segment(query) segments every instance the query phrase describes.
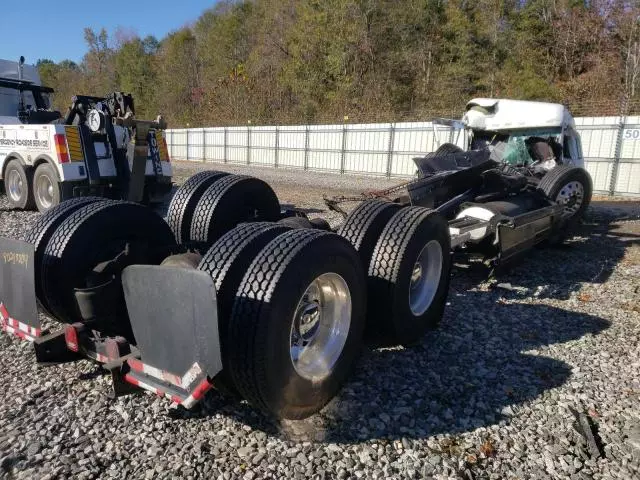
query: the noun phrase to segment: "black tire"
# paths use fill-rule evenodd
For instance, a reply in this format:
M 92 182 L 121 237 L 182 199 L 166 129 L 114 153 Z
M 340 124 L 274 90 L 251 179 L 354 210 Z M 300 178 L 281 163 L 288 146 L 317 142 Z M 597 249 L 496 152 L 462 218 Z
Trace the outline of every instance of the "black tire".
M 555 221 L 551 234 L 546 243 L 551 244 L 557 244 L 562 243 L 565 238 L 570 235 L 576 227 L 590 203 L 593 190 L 592 180 L 588 172 L 583 168 L 566 165 L 561 165 L 555 167 L 544 175 L 538 185 L 538 190 L 548 198 L 553 201 L 558 201 L 561 193 L 566 197 L 569 197 L 568 205 L 563 216 Z M 571 187 L 575 193 L 579 190 L 574 189 L 577 182 L 582 188 L 582 195 L 581 204 L 576 208 L 574 203 L 578 196 L 572 194 Z
M 290 230 L 288 226 L 268 222 L 243 223 L 226 233 L 215 242 L 201 260 L 198 269 L 209 273 L 214 281 L 216 290 L 219 315 L 219 327 L 221 334 L 221 338 L 225 338 L 226 327 L 237 291 L 244 275 L 253 261 L 261 250 L 278 235 Z
M 196 207 L 191 224 L 191 240 L 211 244 L 238 224 L 245 222 L 276 221 L 280 214 L 280 205 L 274 192 L 268 184 L 254 177 L 234 175 L 223 178 L 212 185 L 204 192 Z
M 323 218 L 317 217 L 309 220 L 313 228 L 326 231 L 331 231 L 331 227 L 328 221 Z
M 173 232 L 178 243 L 183 243 L 190 240 L 191 223 L 196 206 L 202 195 L 207 189 L 218 180 L 229 175 L 228 173 L 216 171 L 204 171 L 191 176 L 175 193 L 169 205 L 166 220 Z
M 74 294 L 74 288 L 86 288 L 86 278 L 97 264 L 112 259 L 124 250 L 125 244 L 134 243 L 140 247 L 131 250 L 137 252 L 134 264 L 159 264 L 165 255 L 164 248 L 175 248 L 175 240 L 171 230 L 161 217 L 148 208 L 131 202 L 100 201 L 88 204 L 75 211 L 61 223 L 47 244 L 42 265 L 42 278 L 43 302 L 57 319 L 64 322 L 71 323 L 81 320 Z M 121 334 L 127 338 L 130 329 L 124 298 L 122 295 L 111 308 L 118 313 L 109 334 Z
M 59 204 L 61 200 L 61 195 L 60 186 L 57 173 L 49 163 L 41 163 L 35 170 L 32 183 L 33 195 L 36 208 L 42 213 L 43 213 Z M 47 200 L 51 203 L 50 204 L 46 204 L 47 199 L 42 197 L 39 193 L 39 185 L 42 180 L 50 183 L 52 189 L 51 192 L 51 198 Z
M 364 273 L 358 255 L 350 244 L 338 235 L 313 229 L 295 229 L 279 235 L 265 247 L 251 264 L 236 295 L 226 343 L 234 347 L 228 351 L 229 370 L 234 383 L 243 397 L 256 407 L 279 418 L 303 419 L 319 411 L 340 389 L 354 366 L 360 349 L 365 318 L 366 294 Z M 299 374 L 293 363 L 290 352 L 294 313 L 302 296 L 315 279 L 328 272 L 336 273 L 344 280 L 351 297 L 351 312 L 349 328 L 344 344 L 328 373 L 312 381 Z
M 288 226 L 265 222 L 241 224 L 228 232 L 215 242 L 201 260 L 198 269 L 209 273 L 213 279 L 216 290 L 218 313 L 218 328 L 220 336 L 223 362 L 226 362 L 226 342 L 228 326 L 235 297 L 244 275 L 253 261 L 261 250 L 278 235 L 290 230 Z M 214 385 L 225 393 L 237 396 L 237 390 L 234 386 L 228 373 L 228 365 L 224 365 L 224 369 L 214 380 Z
M 287 217 L 282 219 L 277 222 L 280 224 L 285 225 L 292 228 L 315 228 L 312 224 L 307 218 L 303 217 L 294 216 L 292 217 Z
M 407 346 L 417 343 L 428 330 L 436 327 L 442 316 L 447 299 L 451 266 L 450 241 L 447 220 L 435 211 L 420 207 L 407 207 L 397 212 L 386 225 L 376 245 L 368 271 L 369 300 L 368 305 L 369 317 L 367 336 L 371 342 L 389 346 L 399 344 Z M 416 262 L 420 254 L 430 244 L 437 251 L 427 259 L 439 258 L 441 267 L 439 275 L 434 270 L 433 279 L 438 282 L 430 302 L 425 301 L 424 310 L 412 310 L 410 303 L 411 283 Z M 428 271 L 425 279 L 429 278 Z
M 32 187 L 32 182 L 33 174 L 32 169 L 24 168 L 18 160 L 12 158 L 7 165 L 3 174 L 6 197 L 13 208 L 24 210 L 29 210 L 34 209 L 35 204 Z M 11 189 L 10 184 L 14 175 L 18 174 L 21 187 L 20 189 Z
M 344 224 L 340 227 L 337 233 L 349 241 L 359 254 L 364 268 L 368 270 L 375 246 L 383 230 L 391 218 L 402 206 L 388 201 L 377 199 L 364 201 L 353 210 L 345 220 Z
M 34 276 L 36 296 L 39 300 L 43 298 L 42 292 L 41 273 L 42 261 L 48 241 L 62 222 L 75 211 L 88 204 L 103 200 L 98 197 L 80 197 L 64 201 L 48 210 L 43 215 L 39 217 L 25 236 L 25 241 L 34 245 Z M 42 307 L 47 311 L 49 311 L 44 304 L 40 302 Z
M 436 149 L 433 153 L 434 157 L 460 153 L 464 151 L 461 148 L 453 144 L 449 143 L 444 143 Z

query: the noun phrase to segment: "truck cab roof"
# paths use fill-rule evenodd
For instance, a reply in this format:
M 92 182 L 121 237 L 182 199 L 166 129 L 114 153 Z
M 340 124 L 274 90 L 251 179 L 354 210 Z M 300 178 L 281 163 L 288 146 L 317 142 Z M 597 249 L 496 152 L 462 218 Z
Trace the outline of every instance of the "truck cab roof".
M 25 105 L 30 105 L 33 110 L 50 108 L 48 102 L 46 95 L 54 90 L 42 86 L 40 77 L 36 66 L 24 64 L 22 66 L 22 76 L 20 73 L 20 66 L 19 62 L 0 59 L 0 124 L 18 124 L 22 123 L 18 116 L 18 111 L 20 107 L 21 91 L 23 96 Z
M 574 119 L 566 107 L 561 104 L 544 102 L 503 99 L 476 98 L 467 103 L 463 121 L 467 127 L 475 130 L 502 131 L 508 131 L 526 129 L 539 129 L 574 127 Z

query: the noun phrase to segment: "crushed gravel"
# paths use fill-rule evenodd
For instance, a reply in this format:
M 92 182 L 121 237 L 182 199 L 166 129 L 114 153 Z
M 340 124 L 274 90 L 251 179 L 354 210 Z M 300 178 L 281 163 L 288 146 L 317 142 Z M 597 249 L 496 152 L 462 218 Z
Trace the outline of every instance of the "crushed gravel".
M 561 248 L 536 248 L 522 262 L 490 281 L 481 267 L 459 264 L 454 272 L 448 305 L 441 326 L 414 348 L 365 351 L 354 375 L 339 395 L 321 413 L 305 421 L 274 423 L 247 406 L 213 393 L 195 411 L 185 411 L 146 393 L 109 400 L 109 378 L 88 360 L 46 368 L 37 368 L 30 345 L 0 334 L 0 477 L 18 479 L 176 478 L 250 479 L 271 478 L 445 478 L 594 479 L 640 477 L 640 208 L 639 202 L 596 202 L 576 237 Z M 322 194 L 345 194 L 392 185 L 396 181 L 251 167 L 223 167 L 227 170 L 261 177 L 273 185 L 281 200 L 312 209 L 323 209 Z M 5 196 L 0 196 L 0 235 L 20 239 L 39 214 L 8 210 Z M 175 181 L 180 183 L 203 165 L 176 163 Z

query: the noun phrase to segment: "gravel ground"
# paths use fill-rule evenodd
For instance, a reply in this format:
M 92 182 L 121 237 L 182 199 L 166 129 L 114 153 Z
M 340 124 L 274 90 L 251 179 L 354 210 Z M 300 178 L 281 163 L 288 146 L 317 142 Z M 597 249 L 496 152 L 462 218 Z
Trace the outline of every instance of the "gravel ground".
M 459 265 L 455 270 L 447 309 L 440 328 L 426 337 L 419 346 L 409 349 L 385 349 L 365 352 L 353 377 L 336 399 L 319 414 L 305 421 L 275 423 L 242 404 L 212 393 L 199 408 L 189 413 L 147 393 L 108 400 L 109 379 L 88 361 L 45 368 L 36 367 L 30 345 L 1 334 L 0 339 L 0 475 L 9 478 L 302 478 L 572 478 L 639 478 L 640 467 L 640 203 L 627 202 L 594 203 L 578 236 L 562 248 L 533 250 L 527 259 L 489 282 L 483 269 Z M 322 194 L 350 193 L 391 184 L 386 180 L 244 167 L 224 168 L 269 180 L 282 200 L 311 209 L 322 209 Z M 20 238 L 38 214 L 8 210 L 5 197 L 0 196 L 0 235 Z M 591 452 L 575 418 L 587 423 L 597 443 Z M 177 183 L 202 166 L 176 164 Z

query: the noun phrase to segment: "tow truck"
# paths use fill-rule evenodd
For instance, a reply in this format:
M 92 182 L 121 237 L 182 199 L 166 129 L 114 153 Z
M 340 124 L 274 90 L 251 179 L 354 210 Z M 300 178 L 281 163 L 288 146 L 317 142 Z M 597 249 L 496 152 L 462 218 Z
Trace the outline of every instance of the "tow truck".
M 170 163 L 164 135 L 166 124 L 160 116 L 155 122 L 136 120 L 133 98 L 119 91 L 103 97 L 77 95 L 73 97 L 71 105 L 65 115 L 51 110 L 49 96 L 54 90 L 41 84 L 36 67 L 25 65 L 22 57 L 18 63 L 0 60 L 0 175 L 9 203 L 16 209 L 38 209 L 41 213 L 67 199 L 82 196 L 94 196 L 152 202 L 161 201 L 172 188 Z

